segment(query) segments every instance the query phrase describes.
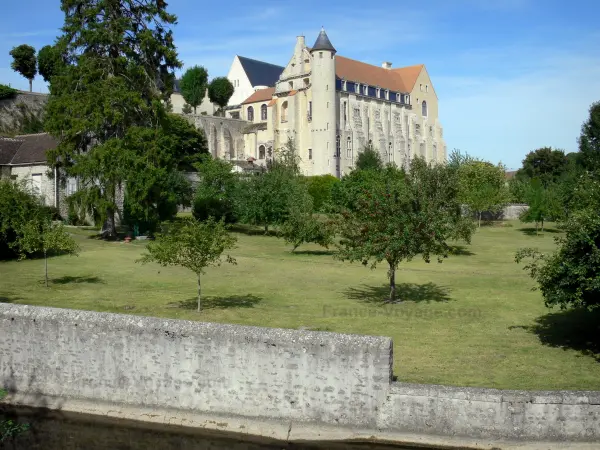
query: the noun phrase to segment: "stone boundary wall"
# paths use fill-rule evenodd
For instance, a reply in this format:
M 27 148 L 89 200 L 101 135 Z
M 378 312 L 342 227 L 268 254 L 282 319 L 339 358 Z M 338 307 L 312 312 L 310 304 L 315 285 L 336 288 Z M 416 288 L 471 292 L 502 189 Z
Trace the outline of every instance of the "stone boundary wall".
M 482 213 L 482 220 L 517 220 L 522 212 L 527 211 L 530 207 L 526 204 L 509 204 L 497 212 L 493 212 L 487 211 Z
M 89 399 L 134 405 L 163 407 L 223 414 L 353 425 L 375 426 L 375 416 L 364 412 L 375 410 L 385 399 L 391 378 L 391 342 L 389 338 L 300 331 L 185 321 L 0 303 L 0 384 L 20 392 L 33 392 L 56 397 Z
M 388 338 L 195 322 L 0 303 L 0 385 L 20 394 L 64 399 L 64 403 L 82 401 L 92 405 L 111 404 L 111 411 L 121 408 L 158 409 L 232 418 L 220 421 L 235 423 L 235 417 L 268 424 L 244 428 L 267 437 L 279 432 L 283 423 L 290 438 L 292 428 L 329 426 L 336 430 L 347 430 L 347 437 L 361 434 L 394 440 L 401 436 L 419 436 L 420 443 L 461 438 L 488 442 L 483 449 L 501 442 L 578 442 L 600 442 L 600 392 L 572 391 L 520 391 L 407 384 L 391 381 L 392 341 Z M 315 431 L 314 439 L 323 438 Z

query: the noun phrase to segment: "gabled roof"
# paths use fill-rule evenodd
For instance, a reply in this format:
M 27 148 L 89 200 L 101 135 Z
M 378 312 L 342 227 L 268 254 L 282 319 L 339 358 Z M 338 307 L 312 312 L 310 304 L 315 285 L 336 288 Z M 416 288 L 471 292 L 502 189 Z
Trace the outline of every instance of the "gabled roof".
M 246 104 L 264 101 L 270 101 L 275 93 L 275 88 L 273 87 L 264 89 L 260 89 L 254 92 L 252 95 L 242 102 L 242 104 Z
M 22 142 L 23 141 L 15 139 L 0 137 L 0 165 L 7 165 L 11 162 Z
M 284 67 L 244 57 L 237 55 L 239 60 L 252 86 L 267 86 L 271 87 L 275 85 L 284 69 Z
M 395 69 L 387 69 L 358 61 L 341 56 L 336 56 L 336 76 L 341 79 L 363 83 L 372 86 L 376 86 L 398 92 L 407 93 L 411 92 L 424 65 L 418 65 Z
M 5 165 L 15 165 L 40 163 L 44 164 L 47 162 L 46 151 L 57 148 L 58 141 L 46 133 L 16 136 L 14 139 L 6 138 L 0 138 L 0 164 Z

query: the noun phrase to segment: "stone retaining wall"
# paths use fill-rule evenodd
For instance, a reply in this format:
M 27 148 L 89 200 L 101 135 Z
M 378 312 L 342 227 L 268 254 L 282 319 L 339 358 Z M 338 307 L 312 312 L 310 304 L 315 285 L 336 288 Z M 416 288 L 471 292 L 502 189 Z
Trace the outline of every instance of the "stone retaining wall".
M 568 391 L 544 392 L 512 391 L 398 383 L 390 381 L 393 356 L 390 338 L 205 323 L 0 303 L 0 385 L 19 393 L 58 398 L 136 407 L 168 409 L 219 416 L 243 417 L 249 420 L 266 419 L 289 425 L 288 438 L 294 423 L 348 427 L 353 431 L 368 430 L 368 435 L 413 434 L 424 436 L 491 440 L 495 442 L 515 441 L 600 442 L 600 392 Z M 259 434 L 270 436 L 275 428 L 261 427 Z

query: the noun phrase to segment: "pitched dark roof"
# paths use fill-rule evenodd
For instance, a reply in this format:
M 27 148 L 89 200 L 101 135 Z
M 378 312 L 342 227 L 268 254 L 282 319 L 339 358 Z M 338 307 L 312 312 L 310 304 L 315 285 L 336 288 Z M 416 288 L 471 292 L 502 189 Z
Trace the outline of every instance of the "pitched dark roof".
M 21 140 L 0 137 L 0 165 L 7 165 L 11 162 L 22 142 Z
M 40 163 L 44 164 L 47 162 L 46 151 L 57 148 L 58 141 L 46 133 L 16 136 L 14 139 L 0 138 L 0 164 L 5 165 L 10 165 L 31 164 Z
M 244 57 L 238 55 L 238 58 L 250 82 L 253 87 L 260 86 L 266 86 L 271 87 L 275 85 L 284 69 L 283 67 L 268 63 Z
M 323 27 L 322 28 L 317 39 L 315 43 L 310 51 L 322 50 L 331 51 L 335 53 L 336 51 L 328 37 Z

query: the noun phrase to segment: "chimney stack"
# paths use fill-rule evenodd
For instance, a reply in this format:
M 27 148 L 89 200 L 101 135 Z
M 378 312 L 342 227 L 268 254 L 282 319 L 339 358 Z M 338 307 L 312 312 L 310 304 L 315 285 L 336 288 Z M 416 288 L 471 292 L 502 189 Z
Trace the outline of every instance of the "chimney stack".
M 392 63 L 390 62 L 383 62 L 382 65 L 383 68 L 389 70 L 391 70 L 392 67 Z

